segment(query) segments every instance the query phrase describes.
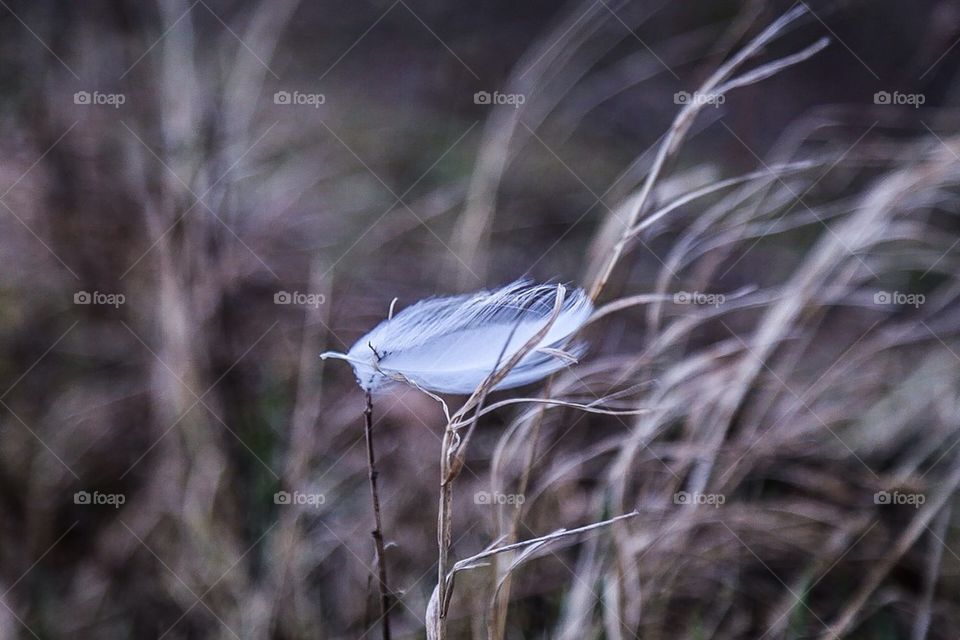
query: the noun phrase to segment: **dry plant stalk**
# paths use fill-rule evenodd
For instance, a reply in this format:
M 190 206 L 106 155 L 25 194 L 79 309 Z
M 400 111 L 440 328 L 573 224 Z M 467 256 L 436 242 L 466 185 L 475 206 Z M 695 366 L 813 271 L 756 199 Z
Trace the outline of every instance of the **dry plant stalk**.
M 372 397 L 369 392 L 365 394 L 366 399 L 364 412 L 366 448 L 368 467 L 368 476 L 372 499 L 375 527 L 372 533 L 375 542 L 376 554 L 380 611 L 380 620 L 383 640 L 390 640 L 391 635 L 389 622 L 390 600 L 390 593 L 388 585 L 384 540 L 379 495 L 377 482 L 378 474 L 376 466 L 373 436 Z
M 461 440 L 458 432 L 465 424 L 470 411 L 479 409 L 488 393 L 529 353 L 542 341 L 558 318 L 563 307 L 565 289 L 562 285 L 557 287 L 557 294 L 553 311 L 544 326 L 499 369 L 492 372 L 447 423 L 442 441 L 440 467 L 440 492 L 438 522 L 438 582 L 436 590 L 437 602 L 434 612 L 435 619 L 431 620 L 428 609 L 428 629 L 433 624 L 435 639 L 442 640 L 446 639 L 446 617 L 450 594 L 449 586 L 450 572 L 449 551 L 452 540 L 452 513 L 453 483 L 462 470 L 467 439 Z
M 552 313 L 539 331 L 534 335 L 501 367 L 495 369 L 478 387 L 465 403 L 447 422 L 441 448 L 440 475 L 441 479 L 437 531 L 439 549 L 438 556 L 438 582 L 427 611 L 428 638 L 440 640 L 447 637 L 447 616 L 452 595 L 455 574 L 459 571 L 477 566 L 477 562 L 487 557 L 531 546 L 536 548 L 556 539 L 592 530 L 637 515 L 635 512 L 569 531 L 564 529 L 544 537 L 513 544 L 493 547 L 482 553 L 453 564 L 449 561 L 453 526 L 452 517 L 453 485 L 463 468 L 466 447 L 480 416 L 508 404 L 525 403 L 569 407 L 593 413 L 621 415 L 633 415 L 643 410 L 615 411 L 598 406 L 601 401 L 587 405 L 558 399 L 520 398 L 505 400 L 483 408 L 486 397 L 548 334 L 564 308 L 566 289 L 559 284 Z M 461 437 L 460 432 L 466 428 L 466 434 Z
M 638 224 L 640 217 L 647 208 L 653 188 L 669 160 L 676 154 L 700 111 L 706 106 L 706 102 L 693 100 L 687 103 L 679 112 L 659 147 L 652 166 L 631 208 L 623 235 L 615 244 L 609 258 L 597 276 L 590 292 L 591 299 L 598 300 L 627 246 L 631 240 L 658 217 L 653 217 Z M 733 89 L 757 82 L 773 75 L 786 68 L 809 58 L 827 46 L 829 39 L 823 38 L 797 53 L 759 67 L 740 76 L 727 80 L 733 72 L 745 62 L 760 52 L 765 45 L 779 36 L 784 29 L 807 11 L 803 4 L 789 11 L 768 27 L 729 60 L 718 68 L 697 90 L 697 94 L 720 96 Z

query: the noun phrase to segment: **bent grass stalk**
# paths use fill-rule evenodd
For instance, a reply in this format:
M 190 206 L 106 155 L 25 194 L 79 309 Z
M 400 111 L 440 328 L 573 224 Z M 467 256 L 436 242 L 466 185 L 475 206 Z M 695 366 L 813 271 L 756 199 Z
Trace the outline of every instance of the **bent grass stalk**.
M 669 160 L 675 156 L 705 103 L 692 100 L 680 110 L 660 144 L 652 166 L 637 195 L 636 201 L 631 208 L 623 233 L 611 248 L 609 256 L 596 274 L 588 296 L 596 303 L 604 292 L 615 269 L 630 243 L 644 230 L 679 206 L 720 189 L 775 173 L 806 169 L 806 165 L 800 163 L 773 168 L 724 181 L 692 193 L 662 208 L 645 219 L 640 219 L 649 207 L 654 185 L 666 168 Z M 779 37 L 786 27 L 807 12 L 807 8 L 802 5 L 790 10 L 766 28 L 726 62 L 718 67 L 698 88 L 699 93 L 721 95 L 734 89 L 758 82 L 813 56 L 829 44 L 829 38 L 822 38 L 798 52 L 762 65 L 739 76 L 731 77 L 742 64 L 762 51 L 766 44 Z M 489 610 L 490 618 L 490 638 L 502 638 L 507 596 L 510 588 L 508 579 L 502 593 L 495 594 Z M 544 405 L 532 419 L 532 436 L 521 480 L 521 487 L 525 489 L 535 454 L 535 449 L 545 408 Z M 512 515 L 508 539 L 514 539 L 523 508 L 519 506 Z M 549 396 L 552 376 L 546 381 L 544 394 Z
M 481 384 L 447 423 L 442 442 L 440 466 L 440 493 L 438 513 L 438 582 L 427 613 L 427 627 L 433 631 L 427 637 L 445 640 L 447 616 L 451 591 L 451 566 L 449 560 L 449 551 L 452 538 L 452 512 L 453 484 L 463 467 L 465 448 L 469 438 L 460 439 L 459 430 L 467 424 L 467 416 L 472 410 L 478 412 L 489 390 L 494 388 L 520 361 L 542 341 L 558 318 L 563 307 L 566 292 L 563 286 L 559 284 L 553 311 L 544 326 L 534 335 L 499 369 L 492 372 Z M 476 415 L 470 423 L 472 432 L 472 426 L 480 415 Z
M 593 405 L 570 402 L 558 399 L 520 398 L 505 400 L 483 409 L 486 396 L 531 351 L 543 340 L 561 313 L 566 293 L 564 286 L 558 286 L 554 309 L 544 326 L 533 336 L 501 367 L 492 372 L 448 421 L 444 433 L 440 460 L 441 480 L 438 514 L 438 582 L 427 612 L 428 638 L 442 640 L 447 637 L 447 618 L 453 590 L 455 573 L 476 566 L 475 562 L 480 559 L 532 545 L 540 546 L 556 538 L 589 530 L 629 517 L 636 516 L 636 512 L 570 531 L 561 530 L 543 538 L 492 548 L 482 554 L 452 564 L 450 558 L 450 547 L 452 539 L 452 507 L 454 482 L 463 469 L 467 444 L 480 417 L 502 406 L 526 402 L 575 408 L 584 411 L 608 414 L 635 414 L 641 410 L 617 411 Z M 467 432 L 461 437 L 460 433 L 464 428 Z

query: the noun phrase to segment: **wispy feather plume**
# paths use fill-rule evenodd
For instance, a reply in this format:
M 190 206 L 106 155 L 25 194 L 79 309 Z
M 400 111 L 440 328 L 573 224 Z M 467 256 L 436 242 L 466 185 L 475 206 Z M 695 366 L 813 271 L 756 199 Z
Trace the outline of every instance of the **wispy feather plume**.
M 422 300 L 384 321 L 354 344 L 347 354 L 328 352 L 320 356 L 348 360 L 353 367 L 359 386 L 371 393 L 394 381 L 406 381 L 425 390 L 440 393 L 471 394 L 492 372 L 505 364 L 549 323 L 558 294 L 565 293 L 559 313 L 542 339 L 509 372 L 494 389 L 508 389 L 536 381 L 569 364 L 585 351 L 583 343 L 567 347 L 566 342 L 586 321 L 593 309 L 591 300 L 581 288 L 565 292 L 560 285 L 534 284 L 527 280 L 519 280 L 499 289 L 458 296 Z

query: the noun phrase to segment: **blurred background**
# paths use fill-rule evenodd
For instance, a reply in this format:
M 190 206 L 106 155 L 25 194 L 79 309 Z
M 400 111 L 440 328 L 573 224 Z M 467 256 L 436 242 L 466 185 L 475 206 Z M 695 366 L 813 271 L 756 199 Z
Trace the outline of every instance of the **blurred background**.
M 453 555 L 463 559 L 497 540 L 523 540 L 640 509 L 639 517 L 459 575 L 450 613 L 451 638 L 955 638 L 960 624 L 960 521 L 952 508 L 960 478 L 959 138 L 960 4 L 954 1 L 657 1 L 515 2 L 220 0 L 100 1 L 0 0 L 0 342 L 0 638 L 380 638 L 362 415 L 364 399 L 345 363 L 317 359 L 324 349 L 345 350 L 389 312 L 422 298 L 496 286 L 523 276 L 590 286 L 625 234 L 629 238 L 597 305 L 615 304 L 587 330 L 591 353 L 550 387 L 555 396 L 650 411 L 629 417 L 503 408 L 480 423 L 456 489 Z M 397 388 L 374 404 L 395 638 L 424 638 L 424 611 L 436 579 L 436 502 L 443 415 L 433 399 Z M 782 14 L 796 5 L 810 9 L 736 70 L 743 74 L 829 38 L 829 46 L 719 95 L 699 95 L 696 88 Z M 681 108 L 706 100 L 683 136 L 665 137 Z M 661 149 L 668 160 L 641 192 Z

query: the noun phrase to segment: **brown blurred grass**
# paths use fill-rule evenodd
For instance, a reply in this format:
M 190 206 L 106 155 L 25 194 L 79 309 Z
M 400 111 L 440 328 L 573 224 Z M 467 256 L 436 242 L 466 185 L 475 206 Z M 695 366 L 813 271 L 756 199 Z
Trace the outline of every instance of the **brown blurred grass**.
M 949 638 L 958 624 L 956 530 L 951 509 L 958 478 L 957 138 L 952 86 L 948 6 L 917 9 L 811 4 L 839 41 L 816 57 L 703 110 L 640 208 L 637 201 L 662 135 L 679 109 L 672 94 L 691 90 L 789 5 L 754 3 L 668 7 L 639 3 L 485 8 L 470 21 L 441 5 L 320 6 L 289 2 L 59 4 L 10 3 L 1 26 L 8 63 L 3 79 L 2 313 L 0 492 L 0 637 L 353 638 L 376 635 L 368 576 L 373 560 L 359 393 L 348 371 L 317 360 L 323 348 L 341 349 L 385 315 L 390 303 L 504 282 L 525 272 L 590 284 L 628 226 L 687 194 L 736 175 L 800 162 L 801 168 L 735 185 L 679 206 L 626 244 L 599 302 L 616 308 L 587 330 L 592 354 L 551 384 L 551 395 L 584 403 L 617 393 L 616 406 L 651 410 L 634 418 L 584 414 L 568 408 L 496 412 L 480 421 L 456 488 L 453 555 L 468 558 L 504 534 L 523 540 L 640 509 L 640 518 L 544 548 L 510 574 L 509 599 L 493 610 L 494 567 L 459 574 L 451 612 L 451 637 L 487 637 L 489 623 L 508 638 L 777 638 L 830 637 Z M 400 389 L 377 403 L 378 448 L 397 637 L 423 637 L 425 607 L 436 577 L 436 482 L 443 420 L 433 400 Z M 798 51 L 829 31 L 811 17 L 762 54 L 765 62 Z M 925 92 L 924 109 L 873 104 L 872 91 Z M 472 104 L 479 90 L 525 94 L 521 109 Z M 323 92 L 323 106 L 274 104 L 275 91 Z M 74 104 L 76 91 L 124 94 L 122 107 Z M 125 294 L 122 306 L 75 305 L 77 291 Z M 273 304 L 278 291 L 323 294 L 318 307 Z M 75 504 L 76 491 L 124 495 L 122 507 Z M 318 506 L 275 504 L 277 491 L 324 496 Z M 878 491 L 924 498 L 923 505 L 875 504 Z M 477 494 L 525 497 L 521 506 L 477 503 Z M 681 495 L 723 496 L 722 506 L 679 504 Z M 890 23 L 903 27 L 903 39 L 879 36 Z

